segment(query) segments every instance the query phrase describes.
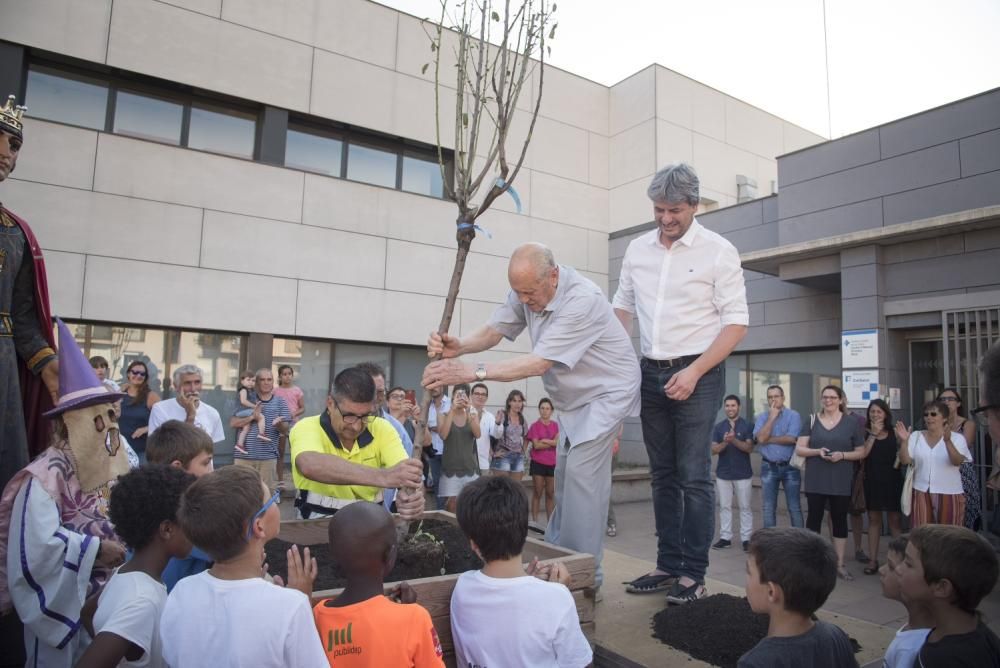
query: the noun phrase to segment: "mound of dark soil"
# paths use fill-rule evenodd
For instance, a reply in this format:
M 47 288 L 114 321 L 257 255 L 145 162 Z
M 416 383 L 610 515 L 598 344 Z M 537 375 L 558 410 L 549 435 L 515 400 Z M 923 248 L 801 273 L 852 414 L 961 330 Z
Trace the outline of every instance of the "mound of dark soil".
M 768 615 L 753 613 L 747 599 L 726 594 L 717 594 L 680 606 L 670 606 L 656 613 L 652 620 L 653 636 L 662 642 L 686 653 L 696 659 L 724 668 L 735 668 L 739 658 L 767 635 Z M 849 638 L 855 653 L 860 652 L 862 646 L 853 638 Z
M 456 574 L 481 568 L 483 563 L 472 551 L 466 538 L 457 526 L 441 520 L 424 520 L 419 530 L 434 537 L 438 543 L 425 536 L 413 537 L 421 522 L 411 523 L 409 536 L 399 547 L 395 566 L 386 579 L 387 582 L 418 579 L 446 574 Z M 343 573 L 332 559 L 327 544 L 323 543 L 309 546 L 311 553 L 317 559 L 318 574 L 313 591 L 342 588 L 346 583 Z M 265 549 L 270 574 L 279 575 L 287 580 L 287 560 L 286 553 L 291 544 L 275 538 L 266 544 Z
M 768 627 L 768 616 L 752 612 L 747 599 L 726 594 L 716 594 L 681 606 L 669 606 L 655 614 L 652 621 L 653 635 L 662 642 L 686 653 L 696 659 L 727 668 L 736 666 L 739 658 L 766 636 Z

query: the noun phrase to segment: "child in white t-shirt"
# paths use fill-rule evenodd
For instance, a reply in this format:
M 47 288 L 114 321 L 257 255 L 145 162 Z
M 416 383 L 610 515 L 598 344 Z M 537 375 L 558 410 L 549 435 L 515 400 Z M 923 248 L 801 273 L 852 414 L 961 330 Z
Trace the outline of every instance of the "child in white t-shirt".
M 159 622 L 167 597 L 167 590 L 160 578 L 166 564 L 173 557 L 184 558 L 192 547 L 177 523 L 176 516 L 182 493 L 196 479 L 179 468 L 161 465 L 147 465 L 123 475 L 112 489 L 109 504 L 109 515 L 118 535 L 134 553 L 131 559 L 117 570 L 96 599 L 97 606 L 92 625 L 84 622 L 94 639 L 76 666 L 86 668 L 113 668 L 117 666 L 140 668 L 159 668 L 165 666 L 159 635 Z
M 206 666 L 253 666 L 257 668 L 325 668 L 329 665 L 313 620 L 309 598 L 316 575 L 316 562 L 305 547 L 303 558 L 295 546 L 287 551 L 288 587 L 279 580 L 264 579 L 261 566 L 264 544 L 276 536 L 281 526 L 276 494 L 267 489 L 256 470 L 239 466 L 228 466 L 198 478 L 183 496 L 177 518 L 190 539 L 212 559 L 211 569 L 180 580 L 169 595 L 160 624 L 164 658 L 171 668 L 190 668 Z
M 906 556 L 907 537 L 894 538 L 889 544 L 886 562 L 879 570 L 883 596 L 891 600 L 899 601 L 907 607 L 908 620 L 896 633 L 895 637 L 886 652 L 883 663 L 883 668 L 911 668 L 929 632 L 933 621 L 929 610 L 918 602 L 908 603 L 902 599 L 900 592 L 900 583 L 897 569 Z
M 480 571 L 470 571 L 460 575 L 451 599 L 451 624 L 457 664 L 463 666 L 516 666 L 580 668 L 591 664 L 593 653 L 580 625 L 572 595 L 567 587 L 570 577 L 564 565 L 558 563 L 539 567 L 535 561 L 526 570 L 521 561 L 521 555 L 527 536 L 529 508 L 527 498 L 518 484 L 505 477 L 483 477 L 465 486 L 458 497 L 457 508 L 458 522 L 474 550 L 486 563 Z

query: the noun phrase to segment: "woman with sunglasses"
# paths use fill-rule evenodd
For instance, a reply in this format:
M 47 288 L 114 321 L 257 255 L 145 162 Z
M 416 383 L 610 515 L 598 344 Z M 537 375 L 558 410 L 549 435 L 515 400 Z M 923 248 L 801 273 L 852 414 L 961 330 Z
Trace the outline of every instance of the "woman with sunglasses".
M 810 424 L 804 424 L 796 445 L 795 453 L 808 459 L 802 480 L 808 503 L 806 525 L 812 532 L 821 533 L 824 512 L 828 505 L 832 526 L 833 542 L 838 562 L 837 569 L 838 577 L 845 580 L 854 580 L 852 575 L 845 567 L 845 557 L 848 528 L 848 514 L 850 507 L 854 470 L 853 463 L 864 457 L 863 438 L 857 422 L 845 413 L 846 398 L 842 389 L 829 384 L 821 390 L 821 411 L 813 416 Z
M 943 390 L 937 397 L 940 401 L 947 403 L 951 412 L 949 423 L 950 430 L 962 434 L 971 452 L 976 442 L 976 432 L 977 428 L 975 420 L 968 419 L 962 398 L 957 389 L 952 386 Z M 981 527 L 982 503 L 978 475 L 974 462 L 970 461 L 961 465 L 960 469 L 964 492 L 966 496 L 966 505 L 964 525 L 977 532 Z
M 925 404 L 923 410 L 924 430 L 907 429 L 902 422 L 897 422 L 895 429 L 897 438 L 900 443 L 899 457 L 902 464 L 913 464 L 913 498 L 910 518 L 912 527 L 933 523 L 940 524 L 962 525 L 964 521 L 966 501 L 962 486 L 960 466 L 972 459 L 964 435 L 951 430 L 949 418 L 951 412 L 947 402 L 935 400 Z
M 125 383 L 121 389 L 129 395 L 121 401 L 121 414 L 119 418 L 119 426 L 121 434 L 125 436 L 131 446 L 138 455 L 141 463 L 146 464 L 145 452 L 149 418 L 152 406 L 160 400 L 160 396 L 149 388 L 149 374 L 147 365 L 142 360 L 135 360 L 128 365 L 125 377 Z

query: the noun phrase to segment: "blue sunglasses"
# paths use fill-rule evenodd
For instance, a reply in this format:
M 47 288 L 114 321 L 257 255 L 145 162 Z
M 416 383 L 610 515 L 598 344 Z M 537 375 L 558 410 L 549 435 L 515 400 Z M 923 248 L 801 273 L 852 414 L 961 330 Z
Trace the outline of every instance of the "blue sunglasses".
M 280 490 L 275 492 L 272 496 L 254 515 L 251 519 L 248 528 L 246 539 L 248 543 L 252 536 L 253 526 L 256 519 L 266 512 L 268 508 L 278 500 L 281 494 Z

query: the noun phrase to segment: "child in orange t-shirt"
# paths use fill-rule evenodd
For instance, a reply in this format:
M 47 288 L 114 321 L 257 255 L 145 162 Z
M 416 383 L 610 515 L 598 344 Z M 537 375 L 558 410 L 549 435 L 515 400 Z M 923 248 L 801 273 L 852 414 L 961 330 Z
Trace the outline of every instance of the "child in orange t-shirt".
M 323 599 L 314 608 L 314 617 L 321 640 L 331 666 L 369 667 L 380 668 L 384 666 L 443 667 L 442 649 L 428 611 L 416 603 L 412 590 L 404 584 L 401 588 L 407 603 L 396 603 L 383 595 L 383 581 L 394 565 L 397 547 L 395 526 L 391 516 L 382 505 L 365 502 L 355 502 L 338 511 L 329 522 L 328 536 L 333 559 L 343 570 L 347 578 L 347 584 L 341 595 L 333 599 Z

